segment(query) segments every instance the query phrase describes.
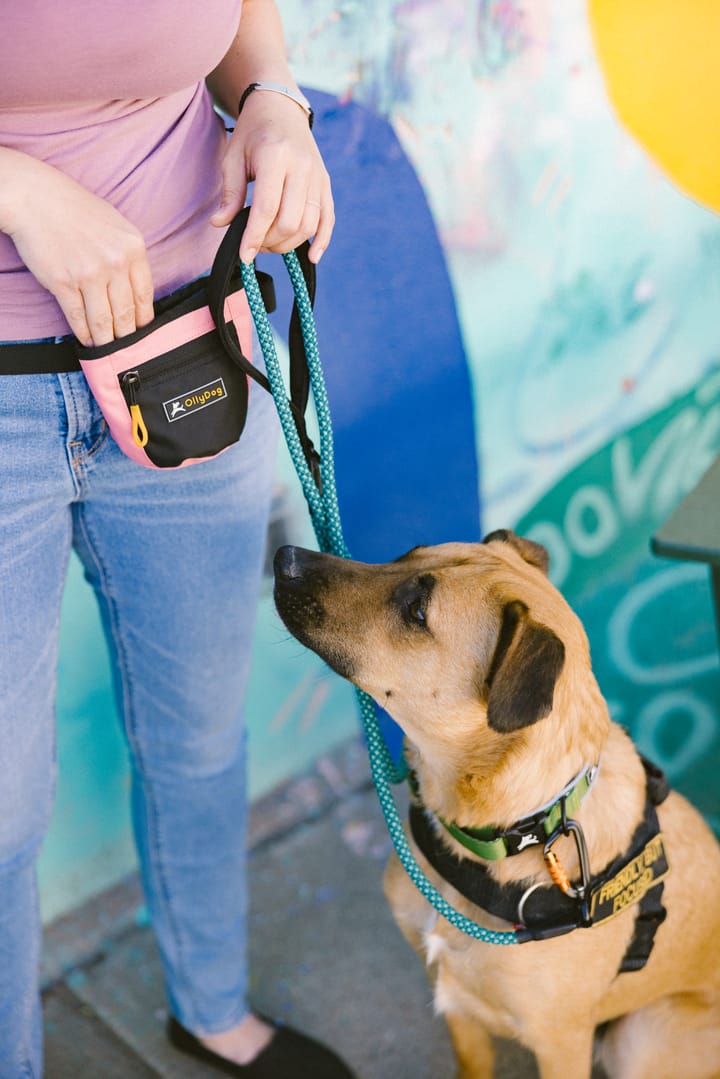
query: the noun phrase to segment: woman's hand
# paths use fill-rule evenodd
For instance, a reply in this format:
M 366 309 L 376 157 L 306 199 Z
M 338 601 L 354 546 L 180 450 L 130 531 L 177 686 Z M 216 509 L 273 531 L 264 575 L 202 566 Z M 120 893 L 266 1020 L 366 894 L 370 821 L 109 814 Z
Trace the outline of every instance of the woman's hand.
M 0 164 L 4 176 L 0 193 L 0 229 L 11 237 L 23 262 L 41 284 L 55 296 L 75 336 L 85 345 L 104 345 L 149 323 L 153 317 L 153 282 L 143 239 L 139 231 L 109 204 L 46 163 L 17 152 L 3 149 Z
M 270 91 L 257 90 L 248 96 L 227 148 L 222 170 L 223 188 L 221 208 L 212 218 L 212 224 L 225 227 L 244 205 L 249 181 L 254 181 L 252 205 L 240 250 L 240 257 L 245 262 L 251 262 L 259 250 L 286 252 L 313 236 L 309 252 L 310 260 L 317 263 L 330 242 L 335 220 L 330 180 L 309 127 L 307 115 L 298 104 L 286 96 Z

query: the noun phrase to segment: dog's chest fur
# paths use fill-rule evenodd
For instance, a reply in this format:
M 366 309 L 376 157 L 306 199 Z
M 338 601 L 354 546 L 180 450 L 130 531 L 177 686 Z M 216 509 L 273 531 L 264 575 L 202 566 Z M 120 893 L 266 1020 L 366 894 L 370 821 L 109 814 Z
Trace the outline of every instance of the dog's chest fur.
M 499 956 L 484 948 L 480 950 L 469 941 L 462 938 L 452 941 L 444 931 L 442 920 L 432 911 L 424 918 L 423 939 L 425 960 L 433 989 L 433 1005 L 437 1015 L 463 1014 L 475 1018 L 498 1036 L 519 1039 L 522 1034 L 522 1024 L 509 998 L 509 980 L 504 977 L 502 962 L 498 962 Z M 495 950 L 505 953 L 505 948 Z
M 425 902 L 398 865 L 398 874 L 390 873 L 386 886 L 395 911 L 402 910 L 401 924 L 415 940 L 424 959 L 433 991 L 433 1005 L 437 1014 L 471 1016 L 495 1035 L 527 1043 L 533 1038 L 527 1023 L 533 1024 L 535 1015 L 544 1013 L 543 1001 L 547 998 L 550 981 L 554 992 L 570 1001 L 577 992 L 574 972 L 583 969 L 588 931 L 580 931 L 555 939 L 513 947 L 503 947 L 478 941 L 456 931 Z M 596 961 L 596 975 L 599 982 L 611 983 L 615 977 L 618 954 L 622 954 L 632 931 L 633 916 L 632 912 L 593 930 L 596 941 L 603 940 Z M 446 894 L 446 898 L 461 910 L 466 908 L 465 901 L 456 894 Z M 467 903 L 466 913 L 478 915 Z

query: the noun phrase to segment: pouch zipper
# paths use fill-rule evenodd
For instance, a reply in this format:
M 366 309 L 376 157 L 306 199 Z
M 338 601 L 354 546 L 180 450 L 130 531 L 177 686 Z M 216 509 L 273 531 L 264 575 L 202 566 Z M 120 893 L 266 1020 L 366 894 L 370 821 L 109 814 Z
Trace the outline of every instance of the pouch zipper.
M 174 375 L 188 367 L 201 367 L 211 361 L 207 355 L 194 355 L 179 361 L 175 358 L 166 356 L 155 357 L 145 366 L 141 372 L 136 369 L 125 373 L 120 378 L 124 385 L 127 378 L 134 378 L 135 387 L 150 386 L 163 381 L 170 375 Z
M 140 406 L 137 402 L 136 391 L 141 381 L 138 371 L 128 371 L 122 377 L 122 382 L 127 391 L 130 403 L 129 408 L 132 421 L 132 433 L 135 444 L 141 448 L 145 447 L 149 439 L 148 431 L 143 418 Z

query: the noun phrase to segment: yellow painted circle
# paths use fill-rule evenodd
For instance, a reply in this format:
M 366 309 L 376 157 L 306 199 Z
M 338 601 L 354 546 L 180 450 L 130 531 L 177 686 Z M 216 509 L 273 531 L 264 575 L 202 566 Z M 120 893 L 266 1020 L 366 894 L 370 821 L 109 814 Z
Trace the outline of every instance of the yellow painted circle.
M 621 121 L 683 191 L 715 210 L 720 210 L 720 0 L 589 0 L 589 13 L 594 40 L 610 98 Z

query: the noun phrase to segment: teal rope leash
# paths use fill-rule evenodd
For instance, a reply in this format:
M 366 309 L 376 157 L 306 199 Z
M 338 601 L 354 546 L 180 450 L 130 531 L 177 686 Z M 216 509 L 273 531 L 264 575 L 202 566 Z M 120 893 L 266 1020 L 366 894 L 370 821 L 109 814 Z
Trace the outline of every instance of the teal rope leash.
M 308 506 L 319 548 L 322 552 L 350 558 L 342 532 L 335 481 L 333 436 L 328 399 L 318 349 L 312 307 L 296 252 L 289 252 L 283 259 L 292 284 L 299 315 L 320 437 L 320 471 L 322 495 L 316 486 L 305 459 L 292 415 L 270 325 L 252 264 L 241 264 L 242 278 L 266 366 L 266 370 L 285 439 Z M 380 730 L 373 700 L 363 690 L 356 689 L 369 757 L 371 774 L 383 815 L 397 856 L 410 879 L 435 910 L 456 928 L 471 937 L 488 943 L 507 945 L 518 943 L 516 932 L 489 930 L 468 919 L 448 903 L 427 878 L 418 865 L 408 844 L 390 786 L 403 780 L 407 773 L 406 769 L 396 767 Z

